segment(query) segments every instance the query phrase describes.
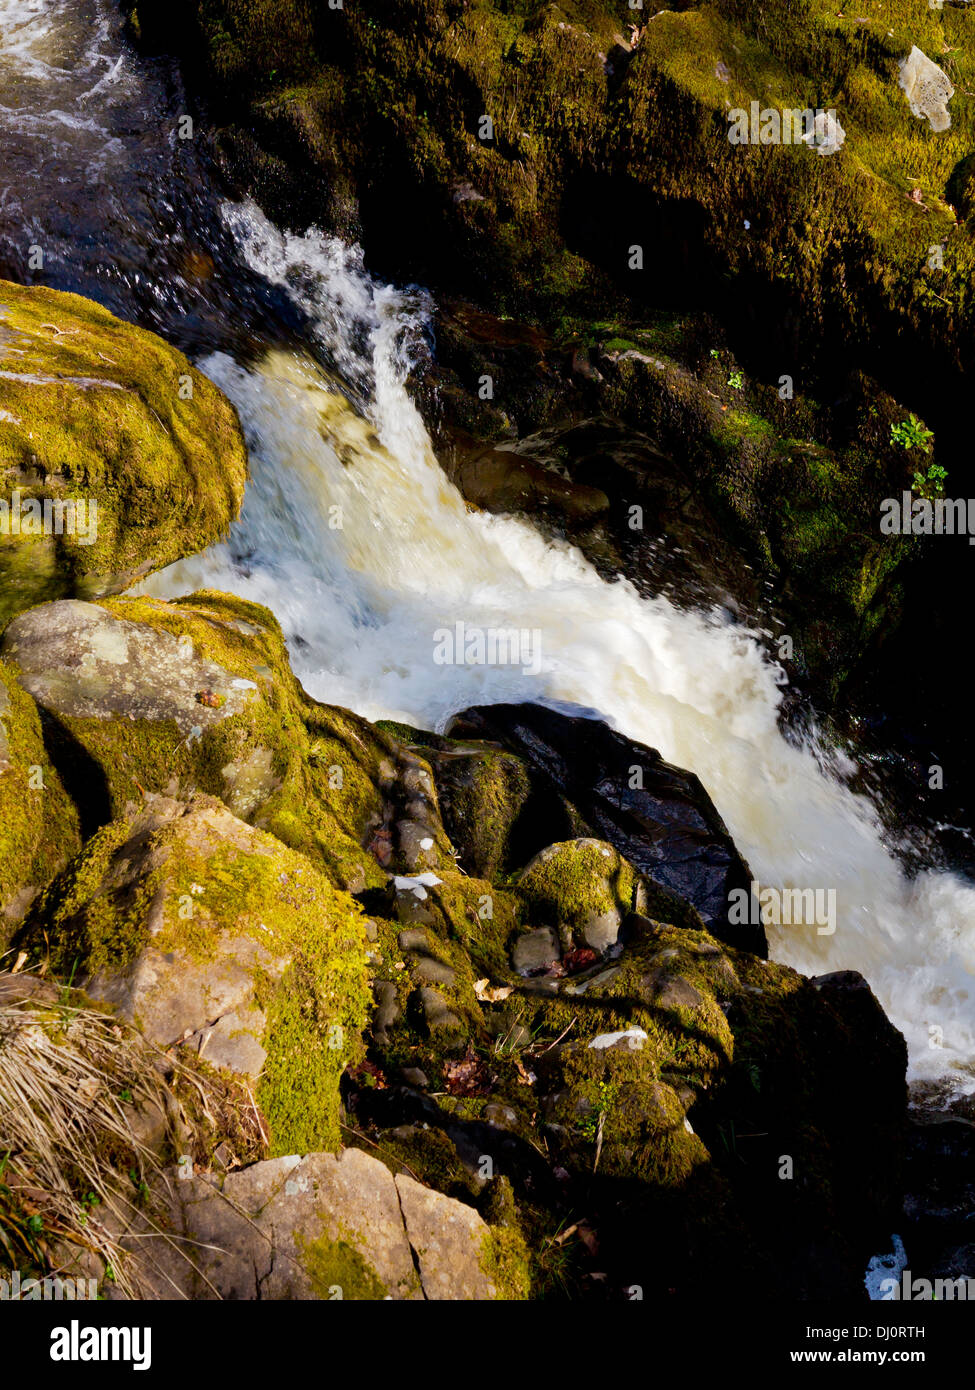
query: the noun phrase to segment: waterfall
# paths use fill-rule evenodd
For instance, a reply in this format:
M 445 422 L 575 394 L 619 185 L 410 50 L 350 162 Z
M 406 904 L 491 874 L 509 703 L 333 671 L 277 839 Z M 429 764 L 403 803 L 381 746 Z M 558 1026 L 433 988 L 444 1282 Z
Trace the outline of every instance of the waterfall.
M 422 293 L 399 293 L 369 278 L 356 251 L 312 229 L 304 236 L 281 234 L 252 203 L 223 205 L 222 214 L 248 267 L 290 297 L 306 317 L 314 351 L 272 349 L 247 367 L 220 351 L 200 364 L 236 405 L 247 435 L 253 471 L 242 514 L 227 542 L 154 576 L 142 590 L 171 598 L 203 585 L 227 590 L 270 606 L 286 630 L 295 670 L 312 696 L 362 713 L 440 730 L 451 713 L 474 703 L 527 700 L 582 708 L 699 775 L 761 884 L 836 894 L 836 931 L 828 936 L 813 926 L 770 927 L 772 956 L 808 974 L 853 968 L 862 972 L 909 1043 L 912 1079 L 946 1083 L 959 1094 L 975 1091 L 975 891 L 952 873 L 928 871 L 909 879 L 887 844 L 874 805 L 844 783 L 844 757 L 812 740 L 798 747 L 784 739 L 777 717 L 782 688 L 756 637 L 723 614 L 681 611 L 664 597 L 644 598 L 626 581 L 605 582 L 576 548 L 544 539 L 527 522 L 470 511 L 441 471 L 406 385 L 429 308 Z M 470 627 L 515 629 L 541 633 L 541 669 L 533 675 L 513 665 L 437 665 L 435 633 L 460 621 Z

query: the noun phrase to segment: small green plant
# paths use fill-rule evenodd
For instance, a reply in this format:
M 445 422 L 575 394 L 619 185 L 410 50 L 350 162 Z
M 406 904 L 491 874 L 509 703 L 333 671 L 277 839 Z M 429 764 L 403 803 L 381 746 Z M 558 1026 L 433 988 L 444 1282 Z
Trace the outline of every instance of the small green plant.
M 97 1205 L 101 1204 L 101 1199 L 95 1192 L 91 1191 L 80 1198 L 79 1204 L 82 1210 L 78 1217 L 79 1223 L 83 1228 L 87 1223 L 88 1217 Z
M 583 1139 L 594 1143 L 598 1138 L 601 1120 L 609 1109 L 612 1098 L 612 1089 L 607 1081 L 600 1081 L 599 1086 L 599 1093 L 598 1098 L 593 1108 L 576 1122 L 577 1131 Z
M 735 371 L 730 374 L 726 385 L 736 390 L 742 390 L 744 387 L 744 374 L 740 371 Z
M 918 471 L 914 474 L 912 485 L 915 492 L 924 497 L 935 495 L 941 496 L 944 492 L 944 483 L 947 477 L 946 470 L 939 465 L 932 464 L 925 473 Z
M 128 1175 L 133 1185 L 136 1189 L 137 1198 L 137 1202 L 141 1205 L 145 1206 L 148 1202 L 150 1195 L 150 1190 L 148 1185 L 144 1178 L 134 1169 L 129 1169 Z
M 0 1156 L 0 1252 L 11 1267 L 22 1263 L 25 1257 L 30 1265 L 43 1266 L 45 1257 L 40 1242 L 45 1234 L 43 1217 L 25 1211 L 21 1202 L 21 1194 L 17 1187 L 11 1187 L 5 1181 L 10 1155 L 10 1151 Z
M 928 454 L 931 450 L 931 442 L 934 437 L 933 431 L 926 428 L 915 414 L 911 413 L 908 420 L 891 425 L 891 442 L 907 450 L 917 448 Z
M 710 349 L 710 356 L 715 359 L 720 358 L 720 350 L 716 349 Z

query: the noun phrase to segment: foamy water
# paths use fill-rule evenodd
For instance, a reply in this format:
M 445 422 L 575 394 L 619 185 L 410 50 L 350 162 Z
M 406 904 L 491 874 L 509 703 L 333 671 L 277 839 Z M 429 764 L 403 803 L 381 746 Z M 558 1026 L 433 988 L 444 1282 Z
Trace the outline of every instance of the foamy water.
M 791 746 L 778 730 L 779 674 L 750 633 L 716 616 L 680 611 L 664 598 L 644 599 L 627 582 L 605 583 L 576 549 L 544 540 L 526 522 L 471 512 L 440 470 L 406 385 L 412 348 L 422 328 L 425 303 L 370 281 L 354 251 L 318 233 L 284 237 L 250 204 L 224 208 L 248 265 L 290 293 L 309 316 L 318 347 L 336 362 L 363 408 L 360 413 L 309 355 L 274 351 L 253 371 L 218 353 L 201 364 L 239 409 L 251 451 L 252 477 L 241 518 L 228 543 L 173 567 L 143 587 L 169 597 L 203 585 L 226 589 L 269 605 L 286 629 L 296 670 L 312 695 L 374 718 L 391 717 L 434 729 L 467 704 L 534 699 L 582 706 L 700 776 L 760 882 L 782 888 L 819 888 L 836 892 L 837 928 L 831 937 L 804 926 L 769 929 L 773 955 L 809 974 L 848 968 L 862 970 L 909 1044 L 914 1079 L 948 1079 L 958 1091 L 975 1091 L 975 891 L 951 873 L 927 872 L 910 881 L 887 848 L 873 805 L 831 774 L 829 749 Z M 542 632 L 542 670 L 533 677 L 511 667 L 436 665 L 434 633 L 460 620 L 473 627 L 511 627 Z

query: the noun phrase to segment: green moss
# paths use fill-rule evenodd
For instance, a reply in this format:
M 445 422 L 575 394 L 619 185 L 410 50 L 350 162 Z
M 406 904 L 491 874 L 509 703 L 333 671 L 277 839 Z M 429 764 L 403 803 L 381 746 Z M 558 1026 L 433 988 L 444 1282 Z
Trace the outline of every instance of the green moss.
M 380 1146 L 376 1148 L 361 1142 L 356 1135 L 349 1136 L 350 1146 L 358 1147 L 383 1162 L 393 1175 L 404 1174 L 445 1195 L 470 1203 L 478 1196 L 478 1185 L 461 1161 L 455 1146 L 443 1131 L 432 1127 L 400 1126 L 395 1132 L 384 1134 Z
M 522 1233 L 514 1226 L 491 1226 L 484 1238 L 481 1259 L 482 1268 L 489 1279 L 496 1287 L 498 1300 L 515 1301 L 527 1300 L 531 1295 L 532 1282 L 531 1269 L 531 1256 Z
M 465 875 L 443 872 L 442 883 L 430 891 L 433 902 L 439 910 L 445 934 L 460 944 L 464 961 L 472 962 L 478 969 L 497 979 L 505 979 L 510 971 L 508 948 L 522 918 L 523 906 L 517 894 L 509 890 L 494 887 L 487 879 L 476 879 Z
M 79 516 L 74 533 L 0 536 L 0 623 L 20 609 L 56 596 L 88 597 L 125 587 L 133 579 L 199 550 L 221 537 L 239 512 L 246 474 L 246 453 L 236 413 L 219 390 L 177 351 L 155 336 L 117 319 L 98 305 L 74 295 L 0 281 L 0 365 L 4 370 L 4 416 L 0 423 L 0 492 L 8 502 L 16 489 L 24 499 L 82 499 L 98 507 L 95 517 Z
M 334 1241 L 323 1235 L 313 1240 L 299 1238 L 300 1258 L 315 1293 L 321 1299 L 364 1300 L 384 1300 L 388 1290 L 355 1246 L 342 1239 Z
M 17 685 L 12 669 L 0 662 L 0 949 L 9 927 L 21 914 L 31 891 L 44 887 L 79 845 L 79 821 L 76 808 L 67 795 L 45 747 L 38 712 L 32 700 Z
M 356 903 L 319 874 L 310 862 L 264 833 L 235 825 L 222 809 L 212 831 L 206 818 L 207 800 L 192 804 L 202 814 L 192 823 L 180 819 L 154 824 L 119 820 L 99 831 L 45 893 L 27 924 L 23 940 L 35 957 L 46 956 L 54 973 L 62 975 L 124 969 L 150 941 L 157 950 L 201 963 L 213 958 L 221 934 L 249 935 L 261 948 L 291 962 L 281 979 L 255 969 L 255 997 L 267 1016 L 264 1042 L 268 1053 L 257 1096 L 269 1125 L 274 1155 L 339 1147 L 339 1076 L 362 1055 L 361 1034 L 370 1008 L 362 912 Z M 135 856 L 140 856 L 135 879 L 126 869 Z
M 573 931 L 581 931 L 590 919 L 615 912 L 624 915 L 632 909 L 637 876 L 631 865 L 609 845 L 595 840 L 575 840 L 556 844 L 541 852 L 519 878 L 518 889 L 527 901 L 532 914 L 560 929 L 566 946 L 570 945 L 569 937 Z
M 357 891 L 386 884 L 385 874 L 360 842 L 382 818 L 384 767 L 391 773 L 389 738 L 376 733 L 366 721 L 345 710 L 319 705 L 305 694 L 292 673 L 280 627 L 269 610 L 228 595 L 205 590 L 174 603 L 147 598 L 104 599 L 101 606 L 117 618 L 191 641 L 194 654 L 217 664 L 228 676 L 251 681 L 256 689 L 241 712 L 226 715 L 188 738 L 174 721 L 62 716 L 55 737 L 65 764 L 77 767 L 82 752 L 103 771 L 112 817 L 123 816 L 148 793 L 184 795 L 198 789 L 225 800 L 235 813 L 276 835 L 283 843 L 307 855 L 339 885 Z
M 463 746 L 434 760 L 444 818 L 465 870 L 478 878 L 495 879 L 508 873 L 516 867 L 518 854 L 517 839 L 519 820 L 531 794 L 531 781 L 523 761 L 509 753 Z
M 101 891 L 117 850 L 128 840 L 130 825 L 120 819 L 98 831 L 55 880 L 46 889 L 32 911 L 26 927 L 25 943 L 36 957 L 48 956 L 53 973 L 70 977 L 77 971 L 92 974 L 102 969 L 121 968 L 129 964 L 148 941 L 148 915 L 163 881 L 159 872 L 144 880 L 135 894 L 117 901 Z

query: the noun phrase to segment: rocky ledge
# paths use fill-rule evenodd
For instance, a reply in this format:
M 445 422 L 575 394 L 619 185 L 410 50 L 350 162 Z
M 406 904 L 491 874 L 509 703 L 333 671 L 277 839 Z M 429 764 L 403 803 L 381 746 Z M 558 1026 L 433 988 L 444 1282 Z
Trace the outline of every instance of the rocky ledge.
M 156 1123 L 104 1157 L 105 1218 L 142 1292 L 161 1294 L 160 1278 L 192 1296 L 421 1297 L 635 1296 L 700 1294 L 720 1267 L 765 1296 L 854 1291 L 897 1206 L 905 1114 L 905 1046 L 859 976 L 807 979 L 767 960 L 762 929 L 730 923 L 727 898 L 750 874 L 698 780 L 599 724 L 529 705 L 462 711 L 444 736 L 378 723 L 311 701 L 292 676 L 278 626 L 266 610 L 223 594 L 201 593 L 177 602 L 119 598 L 56 601 L 25 611 L 6 628 L 0 663 L 9 697 L 1 718 L 8 745 L 43 769 L 35 791 L 10 756 L 0 774 L 31 851 L 8 859 L 8 934 L 18 973 L 7 977 L 7 1026 L 26 1015 L 54 1051 L 71 1046 L 74 1010 L 93 1010 L 149 1051 L 141 1065 L 157 1078 Z M 135 1150 L 146 1167 L 144 1199 L 121 1219 L 121 1198 Z M 28 1151 L 11 1200 L 43 1218 L 45 1194 L 28 1181 Z M 31 992 L 39 977 L 71 985 L 52 999 Z M 150 1269 L 138 1252 L 148 1229 L 160 1245 Z M 92 1085 L 111 1086 L 92 1061 Z M 194 1240 L 222 1251 L 196 1257 Z

